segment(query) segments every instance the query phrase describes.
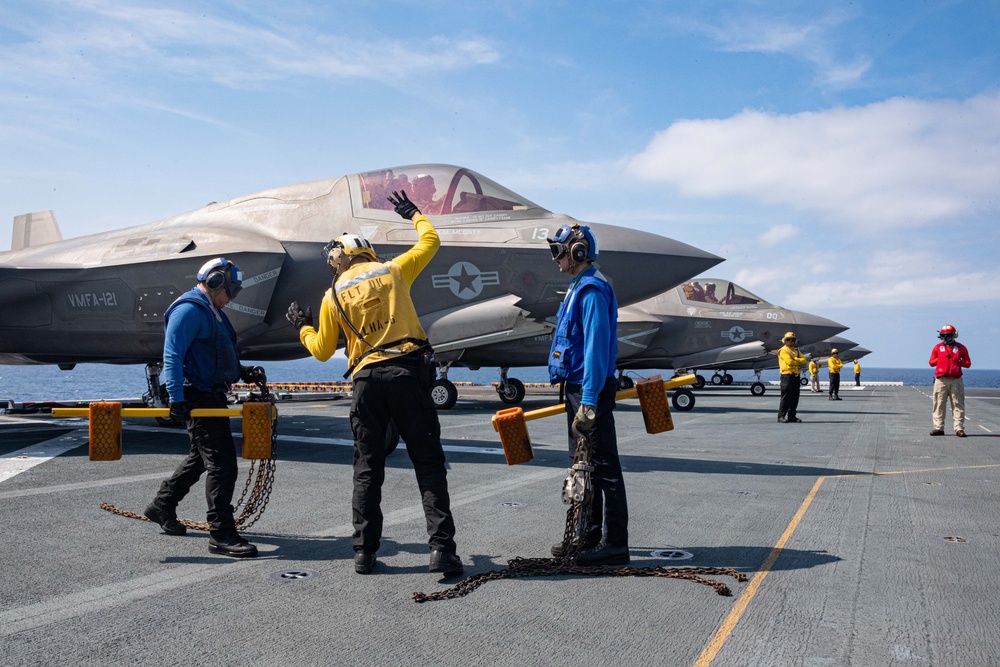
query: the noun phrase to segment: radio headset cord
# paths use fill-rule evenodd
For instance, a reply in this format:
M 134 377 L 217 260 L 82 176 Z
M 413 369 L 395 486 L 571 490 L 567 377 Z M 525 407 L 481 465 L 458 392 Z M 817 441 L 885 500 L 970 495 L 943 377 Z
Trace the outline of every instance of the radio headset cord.
M 235 522 L 238 530 L 246 530 L 255 524 L 263 514 L 269 501 L 273 485 L 276 466 L 275 458 L 277 438 L 277 411 L 272 411 L 270 459 L 251 459 L 247 478 L 240 496 L 235 505 Z M 268 389 L 265 371 L 261 366 L 252 367 L 251 384 L 256 385 L 257 391 L 252 390 L 242 402 L 264 402 L 274 404 L 277 400 Z M 144 515 L 120 509 L 113 505 L 102 502 L 100 508 L 123 517 L 149 521 Z M 192 530 L 209 531 L 208 522 L 198 522 L 187 519 L 179 519 L 180 523 Z
M 623 576 L 656 577 L 685 579 L 713 587 L 719 595 L 731 596 L 730 588 L 721 582 L 705 578 L 707 576 L 730 576 L 741 582 L 746 581 L 747 575 L 732 568 L 704 567 L 682 567 L 580 566 L 575 562 L 585 538 L 585 533 L 590 521 L 593 493 L 591 474 L 595 468 L 591 461 L 591 440 L 589 434 L 582 433 L 573 426 L 573 431 L 578 441 L 573 463 L 563 484 L 562 500 L 571 506 L 567 510 L 561 558 L 515 558 L 507 561 L 507 568 L 475 574 L 447 589 L 433 593 L 413 592 L 412 599 L 418 603 L 464 597 L 487 581 L 530 577 L 564 575 L 625 577 Z

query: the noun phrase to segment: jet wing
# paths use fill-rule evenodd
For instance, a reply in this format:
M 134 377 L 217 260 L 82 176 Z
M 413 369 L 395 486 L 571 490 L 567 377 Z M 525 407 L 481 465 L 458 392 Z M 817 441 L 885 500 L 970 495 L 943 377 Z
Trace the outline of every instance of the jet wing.
M 753 341 L 734 345 L 720 347 L 672 359 L 672 368 L 694 369 L 714 365 L 720 365 L 756 359 L 767 354 L 765 344 L 760 341 Z
M 515 305 L 520 299 L 515 295 L 510 294 L 479 302 L 424 314 L 420 319 L 438 360 L 445 363 L 459 359 L 465 349 L 486 346 L 550 333 L 553 325 L 543 322 L 536 322 L 527 318 L 525 311 Z

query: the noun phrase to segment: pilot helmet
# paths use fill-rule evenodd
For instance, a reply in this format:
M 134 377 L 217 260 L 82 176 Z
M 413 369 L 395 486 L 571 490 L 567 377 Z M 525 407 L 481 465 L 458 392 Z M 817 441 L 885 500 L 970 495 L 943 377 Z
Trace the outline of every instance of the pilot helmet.
M 597 240 L 588 226 L 576 224 L 572 225 L 564 224 L 557 231 L 553 237 L 547 239 L 553 259 L 557 260 L 569 253 L 572 261 L 576 263 L 596 260 L 599 252 Z
M 221 256 L 207 261 L 199 270 L 197 274 L 198 283 L 203 283 L 208 289 L 213 291 L 224 288 L 230 299 L 235 299 L 242 289 L 242 271 L 235 265 Z
M 944 339 L 949 337 L 953 338 L 957 338 L 958 333 L 955 327 L 949 324 L 945 324 L 939 331 L 939 338 Z

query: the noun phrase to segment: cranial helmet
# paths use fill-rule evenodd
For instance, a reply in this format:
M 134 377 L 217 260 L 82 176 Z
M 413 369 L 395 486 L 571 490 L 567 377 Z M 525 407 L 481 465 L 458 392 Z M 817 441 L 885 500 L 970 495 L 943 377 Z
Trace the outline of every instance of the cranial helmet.
M 939 337 L 944 338 L 942 337 L 948 336 L 957 337 L 958 333 L 955 327 L 949 324 L 945 324 L 940 330 L 939 333 Z
M 571 260 L 577 264 L 586 261 L 596 261 L 599 252 L 597 240 L 588 226 L 576 224 L 572 225 L 565 224 L 560 227 L 552 238 L 547 239 L 553 259 L 557 260 L 569 253 Z
M 794 332 L 790 331 L 787 331 L 783 337 L 782 341 L 789 340 L 795 340 L 796 336 Z
M 224 288 L 230 299 L 234 299 L 242 289 L 242 272 L 236 265 L 230 262 L 223 257 L 219 257 L 208 261 L 200 268 L 197 274 L 198 283 L 204 283 L 208 289 L 213 291 Z
M 838 350 L 836 348 L 832 348 L 834 349 L 831 349 L 831 354 L 838 354 Z

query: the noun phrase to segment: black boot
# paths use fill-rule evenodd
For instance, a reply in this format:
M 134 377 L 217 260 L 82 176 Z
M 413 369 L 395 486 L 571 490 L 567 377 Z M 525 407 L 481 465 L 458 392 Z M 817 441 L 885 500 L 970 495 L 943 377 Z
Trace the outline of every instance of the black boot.
M 255 558 L 258 554 L 257 547 L 243 538 L 234 530 L 234 531 L 212 536 L 209 541 L 209 549 L 210 553 L 228 556 L 238 558 Z
M 161 508 L 152 502 L 145 510 L 145 515 L 150 521 L 159 525 L 163 533 L 174 536 L 182 536 L 186 534 L 186 527 L 179 522 L 174 511 L 168 511 Z

